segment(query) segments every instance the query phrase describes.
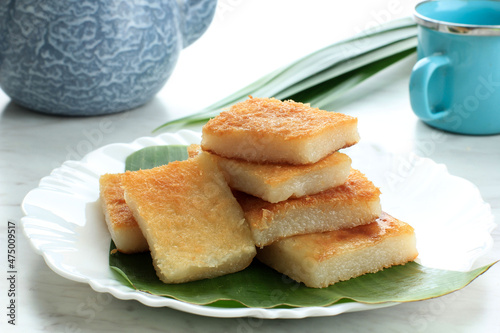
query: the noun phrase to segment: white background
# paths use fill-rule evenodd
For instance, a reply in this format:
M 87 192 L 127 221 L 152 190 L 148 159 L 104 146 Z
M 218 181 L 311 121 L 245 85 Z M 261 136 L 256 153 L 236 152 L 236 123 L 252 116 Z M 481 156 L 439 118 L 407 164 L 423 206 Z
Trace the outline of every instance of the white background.
M 500 332 L 500 266 L 495 266 L 463 290 L 437 299 L 400 305 L 388 308 L 329 317 L 294 320 L 223 319 L 201 317 L 165 308 L 150 308 L 134 301 L 122 301 L 94 291 L 88 286 L 64 279 L 51 271 L 40 256 L 34 253 L 20 230 L 20 203 L 28 191 L 36 186 L 39 180 L 67 159 L 78 159 L 90 151 L 109 143 L 134 141 L 138 137 L 152 135 L 151 130 L 166 121 L 193 112 L 223 97 L 271 71 L 319 48 L 391 19 L 410 15 L 414 3 L 401 0 L 351 1 L 220 0 L 213 24 L 202 38 L 183 52 L 173 75 L 155 100 L 139 109 L 110 116 L 86 118 L 61 118 L 34 113 L 10 103 L 9 98 L 0 91 L 0 252 L 6 253 L 6 231 L 8 220 L 16 222 L 18 227 L 17 327 L 6 325 L 7 301 L 6 254 L 0 259 L 0 332 L 305 332 Z M 416 57 L 410 57 L 362 84 L 339 101 L 337 111 L 357 116 L 362 140 L 377 143 L 394 152 L 414 152 L 446 165 L 452 174 L 468 179 L 478 187 L 485 201 L 491 204 L 497 223 L 500 216 L 500 136 L 474 137 L 449 134 L 434 130 L 417 120 L 410 108 L 408 97 L 408 78 Z M 483 264 L 500 258 L 500 235 L 497 228 L 493 234 L 496 243 L 492 252 L 482 259 Z

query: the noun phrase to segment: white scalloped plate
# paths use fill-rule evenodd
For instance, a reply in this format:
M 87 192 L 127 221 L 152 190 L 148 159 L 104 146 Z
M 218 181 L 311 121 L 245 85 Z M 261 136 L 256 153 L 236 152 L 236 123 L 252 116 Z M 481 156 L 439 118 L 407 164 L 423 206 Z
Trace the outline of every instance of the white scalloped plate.
M 68 161 L 41 180 L 39 186 L 27 194 L 22 204 L 25 215 L 21 221 L 25 233 L 35 250 L 42 255 L 49 267 L 63 277 L 88 284 L 97 292 L 108 292 L 120 299 L 134 299 L 146 305 L 156 307 L 168 307 L 195 314 L 216 317 L 300 318 L 337 315 L 344 312 L 359 311 L 391 306 L 399 303 L 391 302 L 373 305 L 352 302 L 323 307 L 308 307 L 287 309 L 237 308 L 222 308 L 196 305 L 133 290 L 117 281 L 108 267 L 108 255 L 110 239 L 98 201 L 98 181 L 100 174 L 123 172 L 125 158 L 133 152 L 150 145 L 200 143 L 200 133 L 183 130 L 174 134 L 167 133 L 154 137 L 140 138 L 129 144 L 112 144 L 93 151 L 80 161 Z M 353 167 L 360 169 L 382 190 L 382 206 L 385 211 L 410 224 L 415 228 L 419 253 L 418 261 L 425 266 L 445 269 L 466 271 L 471 268 L 475 260 L 491 248 L 493 241 L 490 234 L 495 225 L 489 205 L 483 201 L 477 188 L 466 180 L 449 174 L 445 166 L 436 164 L 432 160 L 411 155 L 396 155 L 370 144 L 360 143 L 346 150 L 353 160 Z

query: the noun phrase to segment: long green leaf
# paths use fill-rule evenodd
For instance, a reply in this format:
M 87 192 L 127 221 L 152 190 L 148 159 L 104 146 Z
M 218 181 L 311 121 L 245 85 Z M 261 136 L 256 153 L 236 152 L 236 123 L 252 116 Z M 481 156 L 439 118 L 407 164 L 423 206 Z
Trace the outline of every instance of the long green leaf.
M 414 52 L 412 49 L 409 49 L 380 60 L 344 74 L 312 87 L 299 92 L 288 97 L 293 100 L 302 101 L 306 101 L 317 107 L 325 109 L 326 108 L 331 107 L 335 100 L 341 96 L 341 95 L 386 67 L 406 57 Z
M 284 67 L 274 71 L 225 98 L 192 115 L 168 122 L 158 127 L 155 131 L 168 126 L 179 126 L 205 122 L 219 113 L 223 109 L 252 95 L 258 97 L 274 97 L 280 99 L 294 99 L 301 102 L 310 103 L 316 107 L 329 104 L 335 99 L 368 77 L 398 61 L 402 58 L 396 55 L 407 55 L 415 52 L 416 42 L 416 24 L 409 18 L 386 23 L 374 31 L 365 32 L 352 38 L 331 45 L 310 54 Z M 341 78 L 347 81 L 347 84 L 331 84 L 331 80 Z M 296 98 L 299 94 L 308 91 L 301 100 Z M 314 94 L 315 91 L 321 91 L 321 94 Z M 357 77 L 351 80 L 351 76 Z
M 341 302 L 383 303 L 388 302 L 406 302 L 427 299 L 447 294 L 462 288 L 490 268 L 493 263 L 469 272 L 457 272 L 428 268 L 413 262 L 402 266 L 395 266 L 373 274 L 369 274 L 321 289 L 309 288 L 292 280 L 255 260 L 249 267 L 242 271 L 212 279 L 208 279 L 180 284 L 166 284 L 160 281 L 155 272 L 150 254 L 146 253 L 129 255 L 114 251 L 115 247 L 112 241 L 110 248 L 109 263 L 118 280 L 134 289 L 191 303 L 221 307 L 259 307 L 263 308 L 284 307 L 325 306 Z M 147 169 L 176 160 L 187 159 L 186 145 L 147 147 L 132 154 L 127 158 L 125 168 L 131 170 Z

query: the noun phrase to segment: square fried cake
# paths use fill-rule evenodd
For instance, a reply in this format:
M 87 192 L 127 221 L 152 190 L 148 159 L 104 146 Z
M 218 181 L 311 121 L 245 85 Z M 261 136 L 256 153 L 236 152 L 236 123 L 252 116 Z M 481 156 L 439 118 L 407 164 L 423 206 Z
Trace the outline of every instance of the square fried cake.
M 302 282 L 308 287 L 321 288 L 368 273 L 373 273 L 388 267 L 403 264 L 413 260 L 418 256 L 414 231 L 411 226 L 383 212 L 380 217 L 373 222 L 368 224 L 347 229 L 289 237 L 278 241 L 258 251 L 258 259 L 269 266 L 297 281 Z
M 148 244 L 142 233 L 142 232 L 124 198 L 124 192 L 121 186 L 121 174 L 106 174 L 101 176 L 99 180 L 100 186 L 100 196 L 101 206 L 104 213 L 107 226 L 113 240 L 118 251 L 129 254 L 147 251 L 149 250 Z
M 149 244 L 154 266 L 159 277 L 164 283 L 179 283 L 218 276 L 242 270 L 249 265 L 256 253 L 251 233 L 242 211 L 212 157 L 207 154 L 202 154 L 184 161 L 172 162 L 166 165 L 151 169 L 125 173 L 121 178 L 125 193 L 125 199 Z
M 379 189 L 358 170 L 351 169 L 351 173 L 344 184 L 315 194 L 276 203 L 270 203 L 259 198 L 239 192 L 234 193 L 243 210 L 257 246 L 262 247 L 282 238 L 305 233 L 312 233 L 347 228 L 369 223 L 381 214 L 380 195 Z
M 212 154 L 224 174 L 229 185 L 232 189 L 244 192 L 272 203 L 283 201 L 289 198 L 298 198 L 307 195 L 312 195 L 327 189 L 338 186 L 344 183 L 350 173 L 351 165 L 351 159 L 345 154 L 338 152 L 334 152 L 323 159 L 313 164 L 301 165 L 260 163 L 249 162 L 238 159 L 229 159 Z M 198 145 L 190 145 L 187 150 L 192 157 L 201 152 Z
M 303 164 L 315 163 L 335 151 L 353 145 L 359 141 L 356 118 L 339 113 L 326 111 L 311 107 L 307 104 L 290 101 L 282 101 L 271 98 L 250 98 L 242 102 L 235 104 L 228 110 L 222 112 L 203 126 L 201 146 L 205 150 L 227 158 L 237 158 L 252 162 Z

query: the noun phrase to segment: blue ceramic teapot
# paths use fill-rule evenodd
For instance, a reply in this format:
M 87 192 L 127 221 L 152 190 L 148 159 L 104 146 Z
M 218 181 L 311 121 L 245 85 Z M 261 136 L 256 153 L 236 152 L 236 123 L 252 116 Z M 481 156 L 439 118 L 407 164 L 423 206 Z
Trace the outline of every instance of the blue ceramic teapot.
M 16 103 L 33 110 L 52 114 L 76 116 L 106 114 L 132 109 L 150 101 L 166 82 L 173 70 L 181 50 L 192 43 L 204 33 L 212 20 L 217 0 L 0 0 L 0 87 Z

